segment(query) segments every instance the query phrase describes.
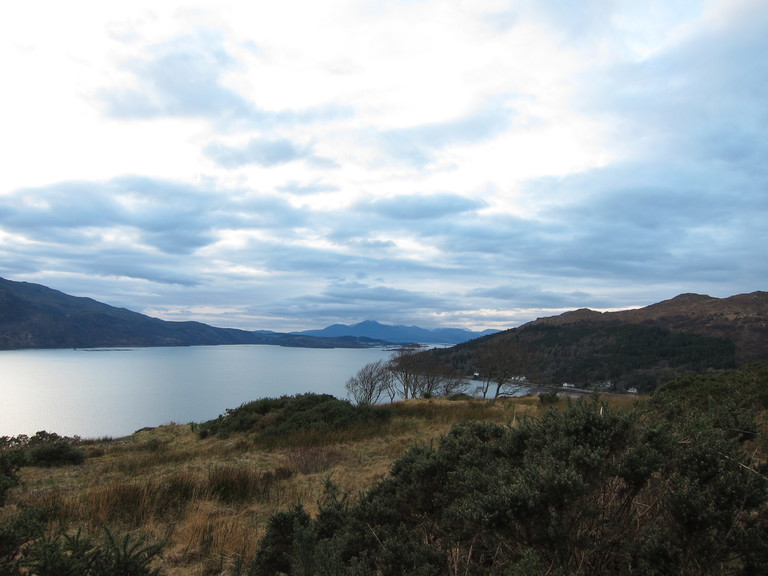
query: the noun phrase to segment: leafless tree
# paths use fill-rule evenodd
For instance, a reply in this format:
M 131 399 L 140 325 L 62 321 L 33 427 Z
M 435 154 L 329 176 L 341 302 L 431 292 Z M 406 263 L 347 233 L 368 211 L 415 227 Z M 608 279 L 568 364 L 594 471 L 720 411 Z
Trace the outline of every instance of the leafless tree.
M 416 356 L 416 349 L 404 347 L 395 352 L 390 358 L 388 363 L 388 367 L 393 377 L 393 382 L 394 388 L 399 396 L 405 399 L 416 397 L 418 386 L 418 360 Z
M 477 358 L 475 363 L 481 375 L 483 384 L 480 388 L 484 398 L 486 398 L 491 384 L 495 384 L 494 398 L 512 395 L 527 384 L 526 372 L 531 369 L 531 360 L 527 351 L 523 346 L 516 342 L 505 340 L 500 340 L 484 347 Z
M 378 360 L 363 367 L 353 376 L 346 382 L 346 389 L 348 393 L 357 404 L 377 404 L 384 394 L 391 390 L 393 376 L 388 367 L 388 363 L 382 360 Z
M 427 352 L 417 352 L 413 349 L 401 349 L 390 358 L 389 366 L 398 394 L 405 399 L 421 397 L 446 396 L 462 390 L 465 384 L 465 379 L 455 374 L 443 363 Z

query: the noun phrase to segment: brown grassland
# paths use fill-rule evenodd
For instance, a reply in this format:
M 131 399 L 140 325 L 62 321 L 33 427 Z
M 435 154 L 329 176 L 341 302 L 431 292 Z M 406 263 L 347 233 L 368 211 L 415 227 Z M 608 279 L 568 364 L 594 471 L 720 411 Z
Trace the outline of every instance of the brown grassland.
M 332 433 L 287 435 L 265 443 L 253 435 L 237 434 L 199 439 L 191 425 L 170 424 L 137 432 L 126 438 L 91 440 L 81 444 L 88 457 L 82 465 L 57 468 L 24 467 L 21 471 L 22 485 L 11 492 L 7 506 L 0 508 L 0 522 L 6 522 L 25 505 L 51 509 L 51 530 L 72 532 L 80 528 L 86 533 L 98 534 L 105 526 L 116 533 L 134 533 L 146 536 L 149 542 L 165 542 L 160 567 L 167 576 L 194 576 L 228 574 L 236 559 L 252 560 L 271 514 L 301 503 L 310 514 L 316 510 L 328 479 L 353 496 L 369 488 L 387 474 L 393 462 L 414 444 L 433 442 L 460 421 L 475 420 L 514 425 L 517 419 L 539 415 L 545 408 L 536 397 L 491 400 L 411 400 L 387 405 L 393 418 L 379 425 Z M 604 400 L 614 408 L 633 405 L 643 398 L 611 395 Z

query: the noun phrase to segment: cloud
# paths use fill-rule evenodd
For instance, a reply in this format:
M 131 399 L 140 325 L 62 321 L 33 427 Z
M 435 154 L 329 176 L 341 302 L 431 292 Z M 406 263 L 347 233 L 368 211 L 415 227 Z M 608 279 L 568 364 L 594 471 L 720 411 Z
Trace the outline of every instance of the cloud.
M 120 118 L 193 117 L 211 117 L 223 119 L 260 116 L 260 112 L 235 91 L 223 85 L 221 78 L 224 72 L 234 67 L 235 63 L 223 46 L 221 38 L 215 34 L 200 32 L 194 35 L 180 37 L 152 47 L 150 56 L 145 59 L 137 59 L 128 63 L 128 68 L 135 75 L 138 85 L 134 87 L 105 91 L 102 95 L 108 114 Z
M 268 128 L 283 124 L 307 124 L 332 121 L 352 117 L 354 112 L 350 106 L 337 103 L 322 103 L 302 109 L 263 110 L 250 99 L 225 83 L 225 74 L 237 71 L 242 63 L 230 53 L 221 34 L 200 28 L 196 33 L 182 36 L 148 47 L 143 57 L 127 60 L 123 65 L 134 78 L 133 86 L 104 88 L 99 95 L 108 115 L 117 119 L 203 118 L 226 125 L 253 126 Z
M 22 189 L 0 197 L 0 215 L 4 228 L 36 241 L 55 242 L 79 247 L 96 242 L 125 242 L 171 254 L 190 254 L 217 241 L 217 230 L 232 228 L 246 228 L 250 230 L 271 229 L 280 226 L 295 226 L 304 222 L 301 213 L 284 199 L 275 196 L 231 190 L 223 192 L 172 181 L 136 176 L 123 176 L 104 182 L 66 182 L 40 188 Z
M 538 286 L 522 285 L 518 286 L 512 285 L 503 285 L 485 288 L 478 288 L 468 292 L 466 297 L 473 298 L 480 297 L 498 300 L 506 304 L 510 304 L 520 308 L 535 308 L 542 309 L 551 308 L 556 309 L 560 308 L 587 307 L 591 306 L 599 308 L 606 306 L 606 301 L 583 291 L 574 291 L 566 292 L 545 290 Z
M 419 311 L 427 308 L 432 309 L 451 306 L 448 302 L 429 293 L 380 285 L 357 282 L 338 281 L 329 283 L 319 294 L 304 294 L 300 297 L 288 299 L 278 304 L 275 313 L 289 317 L 298 317 L 305 316 L 316 318 L 318 322 L 331 322 L 341 316 L 348 318 L 353 322 L 372 318 L 371 314 L 375 311 L 375 319 L 385 322 L 396 323 L 408 322 L 410 318 L 416 319 L 421 315 Z
M 208 145 L 205 149 L 205 154 L 220 165 L 226 168 L 236 168 L 250 164 L 266 167 L 270 167 L 312 157 L 311 147 L 299 146 L 286 139 L 259 139 L 253 138 L 244 147 L 234 147 L 216 143 Z
M 768 8 L 760 3 L 743 1 L 724 4 L 700 22 L 695 33 L 689 32 L 661 51 L 639 61 L 615 64 L 597 78 L 595 83 L 582 89 L 582 104 L 590 110 L 589 101 L 597 105 L 621 133 L 633 135 L 634 141 L 626 142 L 639 153 L 671 160 L 675 157 L 698 163 L 720 162 L 737 169 L 745 164 L 757 166 L 765 149 L 765 139 L 759 137 L 760 127 L 768 124 L 764 103 L 768 95 L 765 64 L 753 56 L 768 51 L 768 41 L 764 32 L 768 23 Z
M 403 194 L 377 199 L 359 201 L 355 207 L 357 211 L 366 212 L 395 220 L 420 220 L 441 218 L 479 210 L 486 206 L 485 202 L 457 194 L 449 193 L 435 193 L 433 194 Z
M 304 183 L 296 181 L 292 181 L 277 187 L 277 190 L 290 194 L 300 196 L 331 192 L 339 192 L 339 186 L 316 180 L 308 183 Z
M 445 148 L 481 142 L 500 134 L 510 127 L 514 114 L 501 99 L 497 98 L 468 115 L 450 121 L 426 124 L 381 131 L 376 136 L 377 143 L 382 152 L 392 158 L 417 168 L 422 168 L 434 162 L 439 152 Z

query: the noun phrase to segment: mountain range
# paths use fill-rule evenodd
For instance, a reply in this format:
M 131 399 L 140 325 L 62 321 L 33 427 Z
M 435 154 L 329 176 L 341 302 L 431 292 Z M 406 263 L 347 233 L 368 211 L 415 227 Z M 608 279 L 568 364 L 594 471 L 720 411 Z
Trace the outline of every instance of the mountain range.
M 319 330 L 309 330 L 296 333 L 299 334 L 320 337 L 344 337 L 349 336 L 373 338 L 401 344 L 414 343 L 447 344 L 456 344 L 498 332 L 494 330 L 487 330 L 480 332 L 476 332 L 463 329 L 449 328 L 428 329 L 415 326 L 393 325 L 383 324 L 376 321 L 368 320 L 353 325 L 335 324 Z
M 265 344 L 298 347 L 331 348 L 357 348 L 388 345 L 392 343 L 359 336 L 322 337 L 266 331 L 251 331 L 214 327 L 198 322 L 171 322 L 151 317 L 122 308 L 114 307 L 89 298 L 72 296 L 38 284 L 11 281 L 0 278 L 0 349 L 45 348 L 89 348 L 93 347 L 213 345 L 232 344 Z

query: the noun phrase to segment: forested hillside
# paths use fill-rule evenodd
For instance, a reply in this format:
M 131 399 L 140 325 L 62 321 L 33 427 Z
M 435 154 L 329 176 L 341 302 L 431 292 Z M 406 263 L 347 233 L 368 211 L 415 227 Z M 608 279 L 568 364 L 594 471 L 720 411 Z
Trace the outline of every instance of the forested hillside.
M 495 378 L 499 374 L 522 376 L 540 384 L 559 385 L 567 381 L 580 387 L 599 386 L 614 389 L 635 389 L 649 391 L 676 377 L 733 368 L 746 362 L 768 358 L 768 292 L 757 292 L 724 299 L 695 295 L 685 295 L 641 309 L 608 313 L 580 310 L 537 320 L 519 327 L 442 350 L 436 350 L 433 354 L 451 368 L 465 374 L 479 373 L 481 377 Z

